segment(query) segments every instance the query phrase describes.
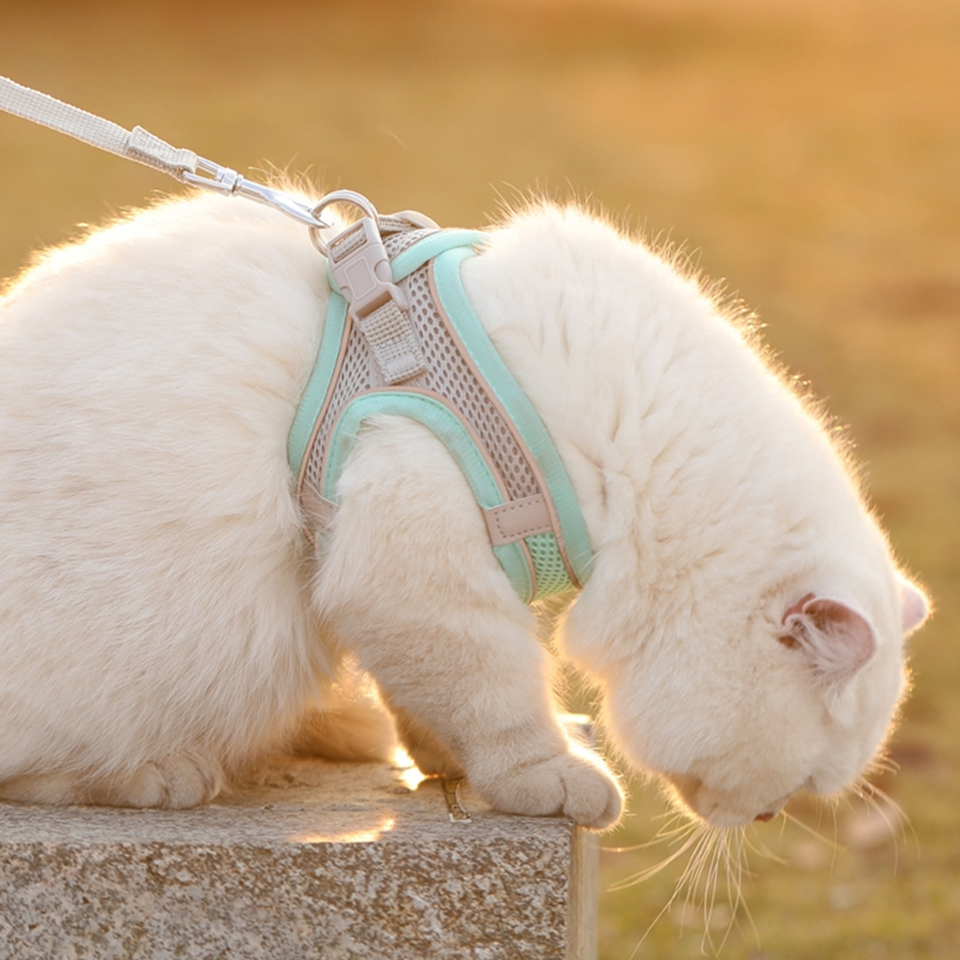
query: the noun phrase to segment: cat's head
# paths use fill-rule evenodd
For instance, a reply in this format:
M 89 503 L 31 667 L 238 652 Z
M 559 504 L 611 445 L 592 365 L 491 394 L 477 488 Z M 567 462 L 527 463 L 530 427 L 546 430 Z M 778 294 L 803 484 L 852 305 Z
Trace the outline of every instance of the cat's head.
M 892 726 L 906 683 L 903 641 L 927 617 L 928 603 L 917 587 L 892 570 L 888 582 L 857 597 L 823 578 L 778 585 L 747 617 L 735 622 L 720 603 L 712 620 L 697 622 L 695 636 L 679 636 L 669 628 L 645 637 L 639 656 L 617 659 L 614 669 L 605 671 L 607 725 L 626 758 L 639 767 L 663 776 L 677 804 L 715 827 L 734 827 L 775 816 L 797 790 L 830 795 L 853 783 L 869 766 Z
M 515 311 L 490 334 L 513 363 L 529 352 L 539 365 L 526 371 L 524 385 L 556 442 L 581 506 L 594 553 L 592 571 L 559 636 L 562 651 L 603 686 L 606 727 L 629 762 L 664 776 L 685 808 L 718 827 L 737 826 L 775 813 L 796 790 L 833 793 L 862 776 L 892 726 L 906 682 L 903 639 L 927 617 L 926 599 L 898 572 L 888 541 L 867 506 L 848 452 L 816 405 L 795 394 L 796 381 L 775 365 L 741 324 L 669 263 L 584 217 L 549 210 L 513 224 L 511 254 L 527 239 L 510 292 Z M 553 283 L 565 270 L 570 277 L 560 296 L 532 281 L 541 274 Z M 539 270 L 552 250 L 556 273 Z M 526 335 L 518 318 L 539 317 Z
M 822 591 L 807 593 L 783 608 L 775 638 L 787 656 L 776 655 L 777 687 L 756 700 L 756 713 L 746 699 L 747 728 L 723 755 L 669 760 L 663 772 L 681 805 L 715 826 L 737 826 L 753 820 L 771 820 L 798 790 L 831 795 L 857 780 L 887 736 L 906 683 L 901 640 L 925 620 L 928 608 L 922 593 L 903 577 L 898 582 L 900 622 L 885 632 L 851 601 L 837 599 Z

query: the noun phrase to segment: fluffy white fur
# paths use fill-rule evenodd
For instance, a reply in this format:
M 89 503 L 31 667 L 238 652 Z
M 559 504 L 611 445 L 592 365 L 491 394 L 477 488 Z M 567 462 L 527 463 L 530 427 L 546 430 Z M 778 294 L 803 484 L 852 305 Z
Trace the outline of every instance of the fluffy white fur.
M 585 825 L 606 827 L 620 815 L 621 791 L 602 761 L 567 741 L 554 713 L 548 656 L 536 639 L 534 615 L 514 595 L 489 546 L 482 517 L 460 472 L 436 437 L 412 421 L 385 417 L 367 426 L 341 478 L 342 508 L 322 562 L 311 556 L 285 456 L 286 436 L 318 345 L 327 293 L 322 262 L 303 228 L 253 204 L 207 197 L 163 204 L 47 256 L 7 292 L 0 311 L 0 797 L 43 801 L 185 807 L 213 797 L 223 780 L 278 746 L 336 756 L 384 756 L 394 731 L 362 694 L 340 695 L 347 652 L 374 678 L 404 742 L 424 772 L 466 772 L 479 792 L 502 810 L 540 815 L 563 811 Z M 607 723 L 617 745 L 634 764 L 667 776 L 691 810 L 721 827 L 770 815 L 798 788 L 832 792 L 860 773 L 885 735 L 904 684 L 902 638 L 927 615 L 923 596 L 898 574 L 888 547 L 825 432 L 696 285 L 644 248 L 575 210 L 534 209 L 492 232 L 490 248 L 463 267 L 464 282 L 484 325 L 551 431 L 576 489 L 596 552 L 595 570 L 565 623 L 561 649 L 603 685 Z

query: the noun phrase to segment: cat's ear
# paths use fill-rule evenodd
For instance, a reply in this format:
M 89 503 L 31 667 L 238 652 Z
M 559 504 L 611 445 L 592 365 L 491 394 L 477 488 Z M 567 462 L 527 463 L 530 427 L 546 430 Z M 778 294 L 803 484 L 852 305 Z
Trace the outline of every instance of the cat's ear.
M 790 645 L 799 647 L 809 659 L 812 665 L 828 682 L 842 684 L 848 680 L 870 660 L 876 648 L 876 641 L 872 627 L 862 615 L 844 603 L 830 598 L 808 594 L 788 609 L 783 616 L 783 625 L 787 634 L 781 639 Z
M 917 587 L 901 575 L 898 575 L 901 601 L 902 625 L 904 636 L 908 635 L 918 628 L 926 619 L 929 613 L 929 605 L 926 597 Z

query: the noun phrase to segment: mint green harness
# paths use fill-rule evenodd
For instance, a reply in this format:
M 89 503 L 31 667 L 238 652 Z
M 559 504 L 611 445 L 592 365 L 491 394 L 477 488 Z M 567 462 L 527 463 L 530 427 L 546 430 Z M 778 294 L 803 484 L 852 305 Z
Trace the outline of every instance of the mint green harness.
M 566 471 L 542 420 L 501 359 L 475 313 L 461 283 L 460 266 L 488 241 L 482 232 L 459 230 L 410 230 L 409 225 L 384 239 L 397 302 L 410 301 L 406 311 L 390 306 L 393 320 L 418 317 L 412 328 L 388 335 L 423 356 L 394 377 L 397 382 L 379 383 L 361 330 L 367 318 L 354 318 L 333 272 L 329 273 L 331 293 L 317 359 L 289 435 L 288 454 L 302 504 L 315 527 L 326 527 L 338 503 L 337 484 L 365 420 L 383 414 L 412 418 L 430 429 L 445 445 L 461 469 L 488 523 L 494 552 L 520 598 L 530 603 L 583 585 L 589 573 L 592 555 L 586 527 Z M 350 230 L 330 243 L 331 259 L 337 256 L 336 245 Z M 455 382 L 457 377 L 470 380 L 465 389 Z M 368 316 L 387 310 L 379 303 Z M 456 400 L 466 390 L 467 403 Z

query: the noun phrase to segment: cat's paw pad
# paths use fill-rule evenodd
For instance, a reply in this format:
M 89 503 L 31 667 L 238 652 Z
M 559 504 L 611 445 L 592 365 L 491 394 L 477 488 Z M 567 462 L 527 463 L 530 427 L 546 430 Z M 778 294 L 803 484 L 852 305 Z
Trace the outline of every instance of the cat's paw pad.
M 618 783 L 600 759 L 588 753 L 570 752 L 538 762 L 515 767 L 492 783 L 476 785 L 478 790 L 493 806 L 504 812 L 538 816 L 563 814 L 583 826 L 595 829 L 605 829 L 618 821 L 623 807 L 623 795 Z

